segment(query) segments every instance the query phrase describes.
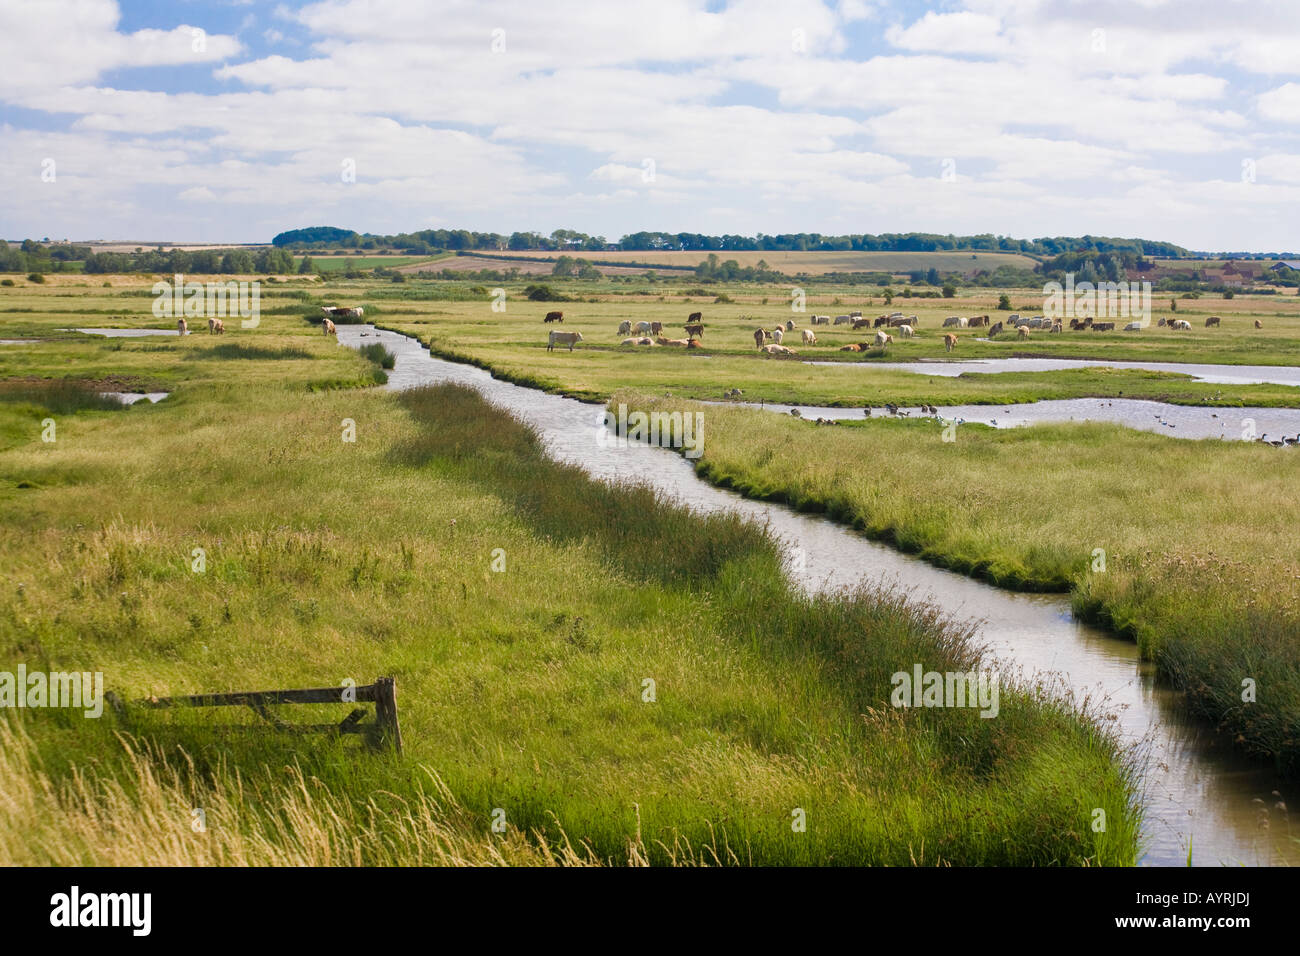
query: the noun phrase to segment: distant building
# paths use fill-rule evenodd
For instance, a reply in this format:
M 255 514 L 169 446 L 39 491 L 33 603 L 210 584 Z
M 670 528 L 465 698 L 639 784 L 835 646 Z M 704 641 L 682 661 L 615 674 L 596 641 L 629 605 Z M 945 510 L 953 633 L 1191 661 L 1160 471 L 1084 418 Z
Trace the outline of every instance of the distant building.
M 1275 263 L 1270 267 L 1271 271 L 1280 271 L 1284 268 L 1288 268 L 1293 270 L 1300 271 L 1300 260 L 1281 260 Z

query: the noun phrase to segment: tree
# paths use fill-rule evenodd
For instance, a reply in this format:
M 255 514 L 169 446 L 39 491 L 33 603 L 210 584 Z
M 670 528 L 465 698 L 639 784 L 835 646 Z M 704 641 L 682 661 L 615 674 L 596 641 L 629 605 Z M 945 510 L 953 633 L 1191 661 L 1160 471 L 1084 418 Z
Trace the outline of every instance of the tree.
M 1010 300 L 1009 295 L 1005 294 L 1001 294 L 998 301 L 997 309 L 1003 311 L 1010 311 L 1012 307 Z
M 314 273 L 314 265 L 310 256 L 304 256 L 297 270 L 299 275 L 308 275 Z
M 942 289 L 942 294 L 943 298 L 955 298 L 956 288 L 951 284 L 945 284 Z

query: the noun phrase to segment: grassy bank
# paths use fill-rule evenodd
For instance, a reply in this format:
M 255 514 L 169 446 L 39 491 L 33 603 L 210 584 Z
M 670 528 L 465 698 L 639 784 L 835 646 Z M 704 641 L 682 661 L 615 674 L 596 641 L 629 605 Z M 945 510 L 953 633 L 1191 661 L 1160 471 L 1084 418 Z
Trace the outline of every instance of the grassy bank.
M 939 565 L 1019 589 L 1071 591 L 1077 613 L 1132 637 L 1199 712 L 1231 732 L 1240 745 L 1294 774 L 1300 765 L 1300 573 L 1293 530 L 1300 519 L 1300 504 L 1290 492 L 1300 478 L 1300 459 L 1256 444 L 1175 439 L 1107 425 L 1043 425 L 1010 431 L 963 425 L 954 442 L 944 442 L 939 424 L 926 420 L 853 421 L 830 430 L 766 412 L 712 406 L 706 409 L 707 438 L 697 471 L 708 480 L 754 497 L 785 502 L 798 509 L 822 512 Z M 617 396 L 640 407 L 679 407 L 677 402 Z M 1242 699 L 1252 685 L 1256 699 Z
M 1137 839 L 1131 775 L 1110 736 L 1069 702 L 1036 687 L 1002 686 L 999 716 L 982 720 L 974 709 L 890 708 L 891 674 L 900 670 L 975 670 L 981 660 L 965 629 L 900 597 L 856 594 L 810 599 L 787 587 L 773 541 L 732 517 L 698 518 L 637 489 L 610 489 L 545 458 L 532 433 L 464 388 L 445 387 L 396 396 L 360 390 L 313 392 L 267 380 L 271 359 L 219 363 L 227 382 L 185 381 L 183 401 L 115 414 L 78 413 L 53 445 L 32 437 L 0 453 L 0 657 L 4 667 L 104 670 L 107 687 L 125 696 L 398 679 L 406 757 L 358 754 L 355 741 L 211 731 L 207 722 L 242 720 L 226 713 L 147 716 L 122 727 L 61 712 L 22 712 L 21 727 L 4 731 L 6 797 L 0 803 L 0 862 L 159 863 L 672 862 L 962 864 L 1132 863 Z M 24 406 L 0 404 L 16 431 L 35 426 Z M 192 809 L 206 809 L 207 830 L 192 831 Z M 1092 832 L 1093 808 L 1106 810 L 1107 830 Z M 489 829 L 498 809 L 508 823 L 504 837 Z M 806 833 L 791 829 L 795 809 L 807 813 Z M 342 419 L 353 420 L 356 442 L 343 441 Z M 193 376 L 210 376 L 212 363 L 192 362 Z

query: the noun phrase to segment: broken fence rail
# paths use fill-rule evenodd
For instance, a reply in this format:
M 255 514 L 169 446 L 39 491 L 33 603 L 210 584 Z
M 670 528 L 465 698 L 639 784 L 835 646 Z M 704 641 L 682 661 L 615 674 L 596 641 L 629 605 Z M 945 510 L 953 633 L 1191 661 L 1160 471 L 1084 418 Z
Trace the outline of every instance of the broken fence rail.
M 202 694 L 159 698 L 151 697 L 131 702 L 129 706 L 155 709 L 177 707 L 247 706 L 277 729 L 292 732 L 331 732 L 364 734 L 373 746 L 391 746 L 399 755 L 402 751 L 402 740 L 396 701 L 395 678 L 382 676 L 371 685 Z M 355 703 L 373 702 L 375 706 L 375 722 L 369 725 L 359 723 L 367 714 L 364 709 L 356 708 L 339 724 L 293 725 L 280 720 L 267 710 L 272 705 L 294 704 Z M 128 705 L 109 691 L 105 696 L 110 705 L 119 716 L 125 716 Z

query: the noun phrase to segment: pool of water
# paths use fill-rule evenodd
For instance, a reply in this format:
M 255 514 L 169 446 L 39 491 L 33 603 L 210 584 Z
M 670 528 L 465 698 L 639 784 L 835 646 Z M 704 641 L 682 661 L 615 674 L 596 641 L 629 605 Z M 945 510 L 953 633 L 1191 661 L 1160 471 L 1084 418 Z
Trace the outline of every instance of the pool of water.
M 1198 406 L 1181 406 L 1143 400 L 1089 399 L 1054 400 L 1008 405 L 973 405 L 939 406 L 933 417 L 1005 428 L 1022 427 L 1041 422 L 1107 422 L 1185 439 L 1262 440 L 1300 440 L 1300 409 L 1256 408 L 1210 408 Z M 835 408 L 802 405 L 742 403 L 721 403 L 742 405 L 787 414 L 796 409 L 804 418 L 859 419 L 867 417 L 863 408 Z M 898 412 L 912 418 L 930 416 L 916 407 L 899 407 Z M 887 408 L 871 408 L 871 417 L 890 417 Z
M 1203 382 L 1227 384 L 1276 384 L 1300 386 L 1300 368 L 1287 366 L 1262 366 L 1071 359 L 1008 358 L 1004 359 L 978 359 L 958 361 L 924 360 L 913 362 L 840 362 L 812 361 L 807 364 L 846 369 L 886 369 L 946 377 L 955 377 L 967 372 L 991 374 L 1011 372 L 1037 372 L 1096 367 L 1151 370 L 1184 374 Z
M 599 480 L 648 482 L 698 512 L 732 510 L 767 526 L 799 560 L 791 562 L 790 573 L 798 585 L 814 592 L 850 586 L 903 589 L 941 606 L 955 617 L 977 621 L 979 637 L 1005 667 L 1055 675 L 1077 694 L 1105 701 L 1105 712 L 1125 742 L 1140 751 L 1143 761 L 1144 865 L 1186 866 L 1190 844 L 1196 865 L 1279 865 L 1300 863 L 1300 824 L 1293 829 L 1285 806 L 1300 806 L 1300 788 L 1234 752 L 1229 741 L 1187 714 L 1180 695 L 1155 684 L 1151 666 L 1139 661 L 1136 645 L 1074 620 L 1064 596 L 1017 594 L 933 567 L 822 518 L 797 514 L 782 506 L 747 500 L 701 481 L 686 458 L 649 445 L 610 446 L 602 408 L 496 380 L 483 370 L 437 359 L 412 338 L 366 326 L 338 326 L 339 343 L 355 347 L 379 340 L 398 356 L 386 387 L 393 389 L 448 382 L 467 384 L 536 429 L 552 457 L 577 463 Z

